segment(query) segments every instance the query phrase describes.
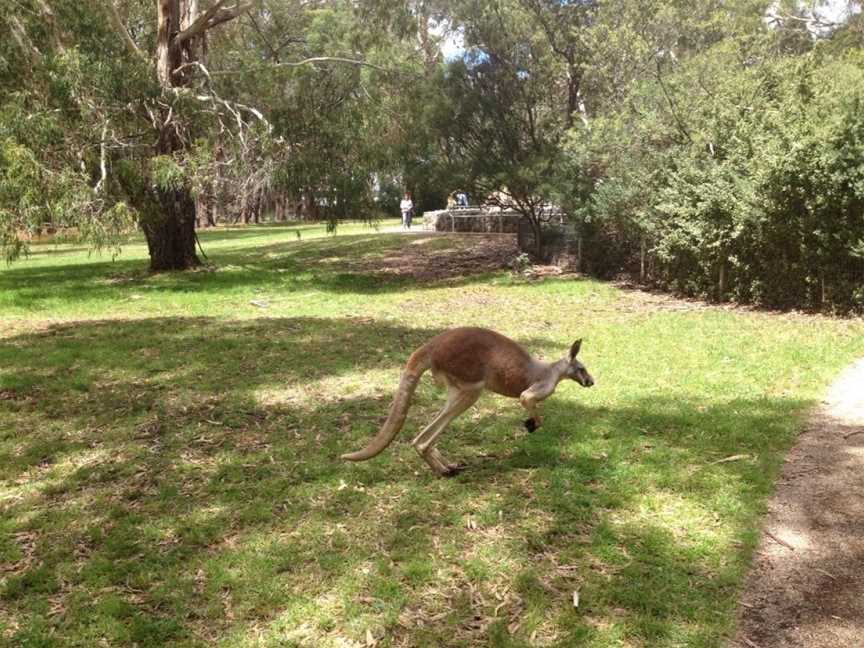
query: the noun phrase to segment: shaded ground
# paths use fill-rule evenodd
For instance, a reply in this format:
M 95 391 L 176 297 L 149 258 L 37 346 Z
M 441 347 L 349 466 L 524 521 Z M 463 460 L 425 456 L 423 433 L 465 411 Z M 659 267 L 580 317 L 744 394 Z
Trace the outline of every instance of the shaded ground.
M 861 496 L 864 491 L 864 360 L 859 360 L 834 383 L 821 407 L 812 415 L 796 446 L 789 454 L 776 492 L 770 501 L 765 529 L 741 604 L 739 631 L 732 645 L 765 648 L 821 648 L 856 647 L 864 645 L 864 503 Z
M 492 272 L 507 267 L 518 253 L 515 235 L 444 235 L 432 233 L 417 233 L 408 245 L 390 249 L 375 259 L 361 258 L 351 265 L 352 270 L 383 276 L 409 277 L 419 281 L 432 281 Z

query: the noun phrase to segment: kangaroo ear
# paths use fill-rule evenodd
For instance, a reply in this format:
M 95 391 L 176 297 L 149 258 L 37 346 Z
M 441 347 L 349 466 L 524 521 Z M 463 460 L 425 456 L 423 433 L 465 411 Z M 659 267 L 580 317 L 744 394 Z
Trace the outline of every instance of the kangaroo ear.
M 576 340 L 571 347 L 570 352 L 570 359 L 573 360 L 578 354 L 581 347 L 582 339 Z

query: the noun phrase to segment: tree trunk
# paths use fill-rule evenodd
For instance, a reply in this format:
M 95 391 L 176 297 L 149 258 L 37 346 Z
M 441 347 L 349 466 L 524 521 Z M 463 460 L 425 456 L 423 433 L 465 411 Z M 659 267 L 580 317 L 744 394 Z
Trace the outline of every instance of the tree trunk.
M 530 223 L 534 237 L 534 249 L 533 254 L 538 262 L 544 262 L 543 253 L 542 228 L 542 224 L 538 216 L 532 212 L 524 216 L 528 219 Z
M 644 283 L 646 276 L 646 243 L 645 238 L 646 237 L 642 236 L 640 242 L 640 283 Z
M 535 255 L 540 262 L 546 261 L 543 257 L 543 251 L 542 230 L 539 222 L 534 224 L 535 232 Z
M 577 235 L 577 266 L 576 268 L 578 272 L 583 272 L 583 241 L 581 229 Z
M 207 226 L 206 215 L 208 211 L 206 201 L 200 196 L 195 199 L 195 224 L 196 230 Z
M 188 186 L 177 189 L 154 189 L 161 214 L 142 225 L 148 245 L 151 262 L 150 267 L 153 271 L 189 269 L 200 265 L 195 246 L 196 203 Z M 157 21 L 156 71 L 160 85 L 166 93 L 172 88 L 185 85 L 187 76 L 175 71 L 184 63 L 194 60 L 194 42 L 188 41 L 179 46 L 174 41 L 178 32 L 192 23 L 197 16 L 197 0 L 157 0 Z M 173 119 L 166 114 L 156 148 L 157 155 L 172 155 L 185 149 L 185 144 L 178 135 Z
M 159 191 L 163 219 L 156 221 L 147 221 L 143 226 L 151 262 L 150 267 L 151 271 L 183 270 L 198 266 L 200 262 L 196 254 L 195 215 L 195 203 L 188 191 Z
M 220 140 L 217 144 L 214 151 L 214 177 L 211 183 L 211 197 L 210 208 L 206 214 L 206 218 L 209 226 L 214 227 L 222 219 L 221 208 L 222 202 L 224 198 L 222 165 L 224 157 L 222 144 Z

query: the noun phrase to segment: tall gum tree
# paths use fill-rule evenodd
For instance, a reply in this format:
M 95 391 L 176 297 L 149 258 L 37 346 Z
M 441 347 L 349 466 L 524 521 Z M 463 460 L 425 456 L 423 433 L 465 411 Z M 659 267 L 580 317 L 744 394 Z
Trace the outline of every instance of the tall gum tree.
M 162 93 L 168 99 L 180 89 L 189 87 L 197 67 L 203 65 L 202 58 L 208 31 L 234 19 L 252 7 L 252 2 L 238 2 L 231 5 L 225 0 L 217 0 L 202 10 L 197 0 L 156 0 L 157 26 L 155 57 L 155 70 Z M 141 224 L 148 244 L 152 270 L 172 270 L 185 269 L 200 265 L 195 248 L 196 203 L 189 188 L 180 184 L 173 186 L 162 186 L 154 189 L 158 209 L 152 210 L 142 218 Z M 176 121 L 180 118 L 171 110 L 171 101 L 164 101 L 169 107 L 162 109 L 156 148 L 156 155 L 173 157 L 184 152 L 190 143 L 181 136 L 182 130 Z

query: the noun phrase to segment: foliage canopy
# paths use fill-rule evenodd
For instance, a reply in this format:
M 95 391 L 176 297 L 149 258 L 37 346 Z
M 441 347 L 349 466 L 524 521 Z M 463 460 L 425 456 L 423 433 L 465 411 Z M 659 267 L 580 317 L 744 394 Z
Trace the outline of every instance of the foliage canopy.
M 168 30 L 159 3 L 146 0 L 77 3 L 70 0 L 19 0 L 0 22 L 0 237 L 7 260 L 25 252 L 30 238 L 49 229 L 82 235 L 96 246 L 113 245 L 136 223 L 147 234 L 154 269 L 195 265 L 194 226 L 278 214 L 320 219 L 372 218 L 393 208 L 400 191 L 411 190 L 421 210 L 443 206 L 447 194 L 461 188 L 474 197 L 515 208 L 540 233 L 546 205 L 561 205 L 584 242 L 583 269 L 605 276 L 626 272 L 689 294 L 778 306 L 844 310 L 864 308 L 864 227 L 861 155 L 864 20 L 857 2 L 846 3 L 846 12 L 826 14 L 825 4 L 755 0 L 680 2 L 508 0 L 447 0 L 276 2 L 176 2 L 179 32 Z

